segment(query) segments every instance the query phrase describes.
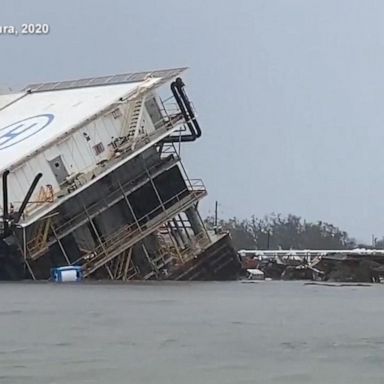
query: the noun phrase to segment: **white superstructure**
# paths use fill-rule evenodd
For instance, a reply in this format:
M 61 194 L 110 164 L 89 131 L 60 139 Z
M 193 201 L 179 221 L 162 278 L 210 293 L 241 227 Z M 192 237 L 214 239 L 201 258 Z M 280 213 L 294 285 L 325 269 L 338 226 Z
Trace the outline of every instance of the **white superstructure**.
M 154 140 L 164 132 L 156 127 L 154 115 L 159 114 L 159 110 L 151 111 L 150 99 L 156 97 L 155 92 L 156 88 L 182 72 L 185 68 L 136 74 L 118 75 L 108 77 L 30 86 L 22 92 L 0 95 L 0 173 L 7 169 L 11 171 L 9 178 L 9 202 L 17 209 L 36 174 L 41 172 L 43 175 L 23 219 L 27 220 L 37 208 L 41 209 L 44 204 L 33 206 L 34 201 L 40 203 L 43 196 L 47 195 L 47 187 L 53 196 L 58 196 L 63 190 L 63 186 L 76 179 L 82 186 L 95 178 L 101 171 L 91 173 L 114 159 L 114 165 L 123 160 L 115 150 L 114 141 L 122 137 L 129 138 L 127 145 L 134 151 L 136 142 L 148 137 Z M 0 202 L 0 216 L 3 209 Z

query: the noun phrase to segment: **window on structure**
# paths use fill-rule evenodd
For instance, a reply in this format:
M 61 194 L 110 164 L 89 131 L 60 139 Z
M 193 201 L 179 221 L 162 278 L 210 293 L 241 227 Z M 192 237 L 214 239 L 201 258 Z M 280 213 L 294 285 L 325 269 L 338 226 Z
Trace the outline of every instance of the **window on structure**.
M 103 143 L 99 142 L 101 143 L 96 144 L 93 148 L 96 156 L 102 153 L 105 149 Z
M 115 119 L 119 118 L 122 114 L 120 109 L 118 108 L 116 108 L 116 109 L 112 111 L 112 115 L 114 119 Z

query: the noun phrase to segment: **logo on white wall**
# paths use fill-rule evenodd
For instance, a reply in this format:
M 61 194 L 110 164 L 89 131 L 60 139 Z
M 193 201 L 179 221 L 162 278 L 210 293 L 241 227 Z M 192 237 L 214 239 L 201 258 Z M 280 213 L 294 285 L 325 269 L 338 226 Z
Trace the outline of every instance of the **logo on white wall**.
M 0 129 L 0 150 L 8 148 L 13 146 L 29 138 L 42 130 L 48 126 L 52 122 L 54 118 L 54 114 L 41 114 L 21 120 Z

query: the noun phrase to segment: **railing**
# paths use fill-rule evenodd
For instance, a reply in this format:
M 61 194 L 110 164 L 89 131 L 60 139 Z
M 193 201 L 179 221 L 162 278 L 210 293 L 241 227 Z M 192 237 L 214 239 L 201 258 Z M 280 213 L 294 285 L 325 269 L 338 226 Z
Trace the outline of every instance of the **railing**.
M 31 214 L 29 213 L 32 212 L 40 208 L 42 204 L 51 203 L 55 202 L 55 197 L 53 189 L 53 187 L 50 183 L 46 185 L 42 186 L 41 187 L 38 194 L 37 200 L 29 203 L 29 206 L 27 206 L 24 212 L 24 216 L 27 217 Z
M 154 123 L 154 128 L 157 129 L 165 128 L 169 130 L 170 129 L 174 128 L 178 125 L 181 125 L 185 124 L 185 122 L 184 118 L 180 112 L 179 113 L 171 114 L 167 115 L 166 118 L 163 114 L 162 119 L 161 119 Z M 183 130 L 182 125 L 179 130 L 181 131 Z
M 55 229 L 58 237 L 62 236 L 61 234 L 66 232 L 74 226 L 76 222 L 88 219 L 88 216 L 92 216 L 104 207 L 108 207 L 115 199 L 124 199 L 123 193 L 132 192 L 141 187 L 140 182 L 147 182 L 148 178 L 148 172 L 152 177 L 156 174 L 155 170 L 161 169 L 161 167 L 165 164 L 164 162 L 151 167 L 145 172 L 141 173 L 133 179 L 123 184 L 107 196 L 102 198 L 88 207 L 87 208 L 86 212 L 83 211 L 69 220 L 65 221 L 62 225 L 57 226 Z M 178 159 L 174 157 L 172 160 L 177 161 Z M 132 187 L 129 191 L 125 190 L 130 187 Z
M 172 116 L 181 115 L 181 112 L 179 107 L 174 97 L 172 96 L 171 96 L 165 99 L 159 98 L 160 103 L 158 103 L 160 111 L 163 116 L 164 119 L 166 119 L 170 120 Z
M 144 216 L 134 223 L 123 227 L 105 239 L 103 243 L 98 246 L 92 251 L 78 259 L 72 264 L 81 264 L 84 259 L 88 259 L 84 266 L 87 275 L 91 273 L 115 257 L 125 249 L 131 246 L 155 230 L 157 226 L 161 225 L 166 221 L 173 217 L 184 205 L 188 206 L 192 200 L 196 200 L 206 193 L 206 190 L 196 190 L 192 191 L 187 188 L 163 203 L 163 205 L 156 208 Z M 168 203 L 175 200 L 179 203 L 185 203 L 175 207 L 176 202 L 168 209 L 162 208 Z
M 185 120 L 175 99 L 173 95 L 165 99 L 158 98 L 159 102 L 158 104 L 162 117 L 163 118 L 154 124 L 156 130 L 157 129 L 163 127 L 173 128 L 180 124 L 180 129 L 179 134 L 187 129 L 182 126 L 188 122 Z
M 189 186 L 192 191 L 197 190 L 206 190 L 205 184 L 204 183 L 202 179 L 188 179 L 189 182 Z
M 98 164 L 95 168 L 94 166 L 84 169 L 80 172 L 78 174 L 80 178 L 70 184 L 66 183 L 62 188 L 53 192 L 52 201 L 44 201 L 37 203 L 32 207 L 28 207 L 22 218 L 31 217 L 42 209 L 44 209 L 47 203 L 51 204 L 53 202 L 57 201 L 57 198 L 68 194 L 85 185 L 91 181 L 93 175 L 98 175 L 117 162 L 121 161 L 132 153 L 131 146 L 130 147 L 131 142 L 125 142 L 122 136 L 121 137 L 114 140 L 123 140 L 124 142 L 117 145 L 113 148 L 113 143 L 109 144 L 112 148 L 120 153 L 119 157 L 112 157 L 107 159 L 103 164 Z M 138 150 L 142 146 L 148 144 L 151 140 L 152 135 L 145 134 L 139 137 L 135 140 L 135 150 Z M 164 128 L 166 131 L 174 127 L 182 118 L 182 116 L 170 116 L 170 119 L 168 123 L 164 123 L 160 128 Z
M 161 113 L 164 115 L 162 116 L 168 118 L 171 116 L 180 115 L 181 113 L 180 109 L 173 95 L 165 99 L 163 99 L 159 98 L 160 102 L 160 105 L 159 105 Z M 196 110 L 195 107 L 191 101 L 190 103 L 193 113 L 196 114 Z

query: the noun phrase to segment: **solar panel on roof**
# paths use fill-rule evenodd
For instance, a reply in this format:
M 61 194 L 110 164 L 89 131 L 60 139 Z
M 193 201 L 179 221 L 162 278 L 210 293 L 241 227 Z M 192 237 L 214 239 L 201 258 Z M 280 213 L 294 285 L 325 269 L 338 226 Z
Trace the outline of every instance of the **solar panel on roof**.
M 145 80 L 143 79 L 152 73 L 150 72 L 140 72 L 138 73 L 134 73 L 130 75 L 129 80 L 129 81 L 133 82 Z
M 119 75 L 115 75 L 112 77 L 112 81 L 117 82 L 124 82 L 127 78 L 127 74 L 123 74 Z
M 52 82 L 28 85 L 24 90 L 28 90 L 32 92 L 41 92 L 48 91 L 69 89 L 96 86 L 129 83 L 143 81 L 147 76 L 160 77 L 166 80 L 178 75 L 187 68 L 183 67 L 181 68 L 167 69 L 165 70 L 149 71 L 121 74 L 106 76 L 91 78 L 85 78 L 77 80 L 73 80 L 60 82 Z

